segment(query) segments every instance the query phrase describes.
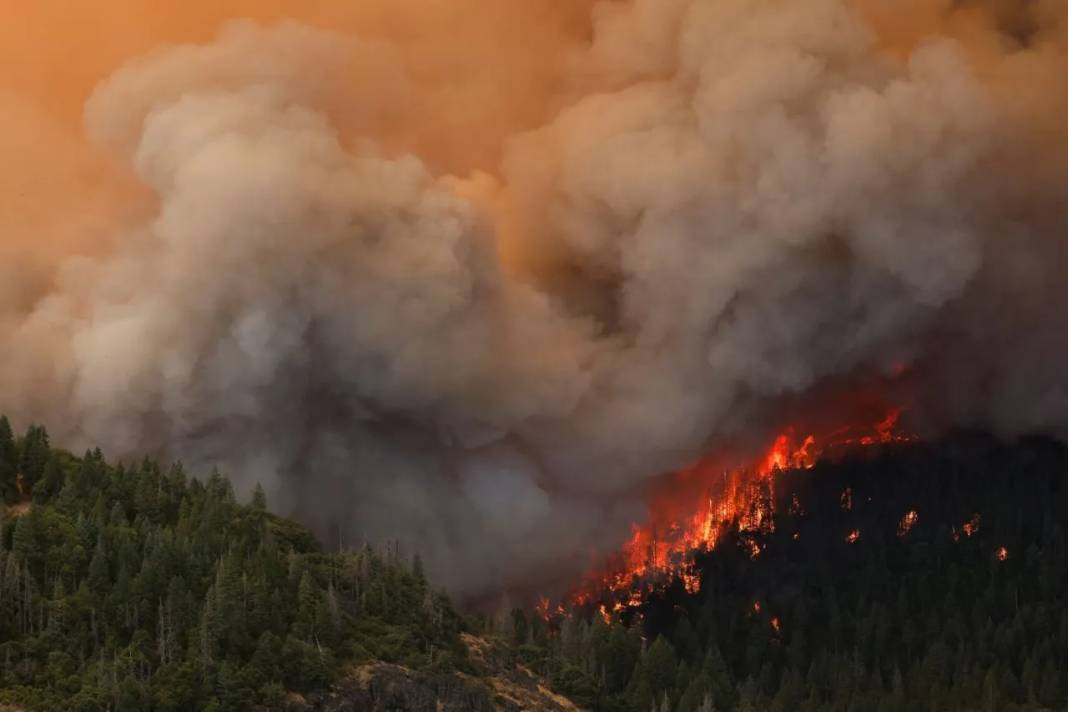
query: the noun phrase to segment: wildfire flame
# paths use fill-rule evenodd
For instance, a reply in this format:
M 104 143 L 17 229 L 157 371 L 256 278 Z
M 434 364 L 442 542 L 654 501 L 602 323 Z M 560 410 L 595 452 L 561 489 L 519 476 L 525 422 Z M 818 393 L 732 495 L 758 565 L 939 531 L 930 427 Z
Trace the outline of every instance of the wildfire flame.
M 966 537 L 971 537 L 978 533 L 981 519 L 980 514 L 974 513 L 969 521 L 965 522 L 959 531 L 956 527 L 953 527 L 951 535 L 955 543 L 960 541 L 960 534 L 962 530 Z
M 691 567 L 681 573 L 681 576 L 686 592 L 693 594 L 699 592 L 701 584 L 699 572 Z
M 647 592 L 680 580 L 688 593 L 699 593 L 701 583 L 699 573 L 693 565 L 695 554 L 713 550 L 728 532 L 735 531 L 740 534 L 739 545 L 753 560 L 763 552 L 760 535 L 774 532 L 773 510 L 775 474 L 792 469 L 809 469 L 832 448 L 863 447 L 912 439 L 897 432 L 900 409 L 892 409 L 873 425 L 864 427 L 846 426 L 821 437 L 811 433 L 799 437 L 794 426 L 784 429 L 759 458 L 748 467 L 722 468 L 720 460 L 710 458 L 676 474 L 675 483 L 693 492 L 695 482 L 704 490 L 696 500 L 700 504 L 685 515 L 686 506 L 675 493 L 668 493 L 668 516 L 655 516 L 647 525 L 633 525 L 631 536 L 611 565 L 590 577 L 587 583 L 570 598 L 573 605 L 584 605 L 598 600 L 611 602 L 597 609 L 605 620 L 641 606 Z M 843 509 L 852 509 L 853 492 L 847 489 L 842 496 Z M 791 511 L 802 512 L 796 497 L 791 502 Z M 850 543 L 859 538 L 859 530 L 850 534 Z
M 906 536 L 911 530 L 918 520 L 918 514 L 915 510 L 911 510 L 905 514 L 901 520 L 898 527 L 897 536 L 902 537 Z

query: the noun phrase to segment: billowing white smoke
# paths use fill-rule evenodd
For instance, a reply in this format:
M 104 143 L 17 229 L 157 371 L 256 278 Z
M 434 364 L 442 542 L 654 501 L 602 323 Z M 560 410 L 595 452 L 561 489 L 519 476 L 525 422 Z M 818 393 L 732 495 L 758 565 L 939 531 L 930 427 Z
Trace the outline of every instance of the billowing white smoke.
M 107 256 L 65 262 L 50 292 L 7 319 L 2 408 L 47 421 L 64 437 L 103 445 L 118 456 L 157 450 L 199 466 L 220 463 L 246 491 L 261 480 L 276 507 L 326 529 L 333 522 L 348 543 L 394 537 L 423 554 L 454 592 L 474 596 L 574 572 L 642 515 L 641 485 L 754 424 L 781 398 L 804 394 L 829 379 L 916 362 L 922 391 L 941 403 L 930 418 L 1011 428 L 1065 426 L 1067 374 L 1058 369 L 1066 318 L 1050 305 L 1063 295 L 1065 192 L 1064 103 L 1065 38 L 1051 4 L 1034 9 L 1042 30 L 1011 39 L 991 23 L 890 51 L 863 5 L 837 0 L 639 0 L 597 4 L 591 45 L 572 58 L 574 76 L 554 120 L 510 138 L 500 166 L 471 176 L 438 175 L 419 157 L 400 150 L 392 122 L 420 110 L 419 88 L 392 47 L 297 25 L 231 24 L 210 45 L 167 48 L 122 69 L 99 87 L 86 110 L 92 140 L 124 155 L 159 201 L 150 219 L 124 230 Z

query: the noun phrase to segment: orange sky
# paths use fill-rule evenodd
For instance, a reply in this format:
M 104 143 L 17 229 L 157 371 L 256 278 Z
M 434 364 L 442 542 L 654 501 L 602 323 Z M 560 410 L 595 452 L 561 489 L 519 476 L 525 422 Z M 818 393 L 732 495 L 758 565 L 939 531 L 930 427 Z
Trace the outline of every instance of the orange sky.
M 553 70 L 552 55 L 568 41 L 587 32 L 585 26 L 590 0 L 409 0 L 346 2 L 335 0 L 305 0 L 299 4 L 285 0 L 158 0 L 150 4 L 137 0 L 106 0 L 92 3 L 57 0 L 40 0 L 32 3 L 10 4 L 0 28 L 0 87 L 31 99 L 68 120 L 77 116 L 94 85 L 124 61 L 166 43 L 208 41 L 223 22 L 233 18 L 252 18 L 267 22 L 288 18 L 367 37 L 388 37 L 407 49 L 414 72 L 433 76 L 445 74 L 482 80 L 508 70 L 511 80 L 544 82 Z M 502 81 L 505 96 L 511 93 Z
M 435 172 L 465 175 L 474 170 L 495 170 L 506 137 L 547 122 L 569 92 L 568 50 L 589 38 L 591 0 L 241 0 L 38 0 L 24 3 L 9 2 L 0 25 L 0 155 L 18 171 L 0 171 L 0 253 L 31 240 L 36 255 L 96 245 L 114 210 L 128 209 L 131 181 L 82 139 L 81 118 L 84 103 L 97 84 L 125 62 L 165 44 L 209 41 L 227 19 L 247 17 L 267 22 L 290 18 L 360 37 L 390 39 L 423 89 L 418 110 L 390 129 L 396 144 L 424 158 Z M 952 13 L 950 0 L 852 0 L 870 20 L 885 45 L 907 49 L 950 24 L 958 37 L 970 37 L 973 52 L 994 36 L 982 31 L 994 15 L 975 10 Z M 56 225 L 56 195 L 63 199 L 63 226 Z M 1007 0 L 989 0 L 984 6 L 1009 7 Z M 974 53 L 973 58 L 1000 55 L 996 49 Z
M 266 22 L 293 19 L 363 38 L 386 38 L 400 49 L 410 73 L 428 89 L 425 109 L 435 111 L 434 123 L 420 117 L 418 129 L 395 128 L 412 150 L 443 172 L 465 173 L 494 166 L 504 138 L 517 128 L 544 122 L 564 73 L 565 49 L 588 34 L 589 0 L 363 0 L 355 3 L 331 0 L 156 0 L 150 4 L 139 0 L 40 0 L 7 4 L 0 27 L 0 155 L 19 170 L 0 170 L 0 256 L 16 253 L 47 264 L 62 254 L 97 250 L 116 214 L 130 210 L 138 191 L 123 168 L 85 143 L 81 125 L 82 108 L 96 85 L 124 63 L 166 44 L 209 41 L 227 19 L 250 18 Z

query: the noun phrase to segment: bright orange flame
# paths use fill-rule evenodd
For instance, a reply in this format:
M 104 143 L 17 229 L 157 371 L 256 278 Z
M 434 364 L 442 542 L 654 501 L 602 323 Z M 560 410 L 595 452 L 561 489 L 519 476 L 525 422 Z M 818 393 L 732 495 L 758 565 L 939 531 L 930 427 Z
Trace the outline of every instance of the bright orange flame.
M 918 514 L 915 510 L 911 510 L 905 514 L 899 523 L 897 534 L 899 537 L 903 537 L 907 535 L 918 520 Z
M 1002 546 L 997 549 L 995 553 L 995 556 L 998 561 L 1006 561 L 1008 558 L 1008 551 L 1006 547 Z
M 781 634 L 781 626 L 780 621 L 778 617 L 773 617 L 770 622 L 773 629 L 776 634 Z
M 633 525 L 630 537 L 610 567 L 595 574 L 570 598 L 573 605 L 583 605 L 599 599 L 611 601 L 601 614 L 619 614 L 641 607 L 647 593 L 680 580 L 688 593 L 700 591 L 700 577 L 693 565 L 695 553 L 711 551 L 731 530 L 741 534 L 737 544 L 754 560 L 765 550 L 760 536 L 775 532 L 774 511 L 776 474 L 792 469 L 809 469 L 829 451 L 911 440 L 896 431 L 900 410 L 894 408 L 870 426 L 846 426 L 821 437 L 811 433 L 800 437 L 791 425 L 776 436 L 764 453 L 747 467 L 723 467 L 724 458 L 708 458 L 676 474 L 670 489 L 660 493 L 652 503 L 654 518 L 646 525 Z M 804 514 L 799 499 L 794 495 L 788 510 L 796 517 Z M 843 492 L 843 508 L 851 509 L 854 501 L 851 488 Z M 859 538 L 859 530 L 852 535 L 851 542 Z M 695 509 L 687 506 L 695 501 L 700 503 Z
M 853 544 L 859 540 L 860 536 L 860 529 L 854 529 L 847 535 L 846 540 L 848 543 Z

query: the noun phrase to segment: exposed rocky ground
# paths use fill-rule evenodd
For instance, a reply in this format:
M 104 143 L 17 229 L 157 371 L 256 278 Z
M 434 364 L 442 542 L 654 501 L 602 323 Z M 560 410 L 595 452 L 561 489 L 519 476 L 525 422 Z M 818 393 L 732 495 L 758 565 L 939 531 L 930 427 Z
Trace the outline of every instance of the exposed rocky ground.
M 321 695 L 291 698 L 289 709 L 293 712 L 451 712 L 519 712 L 523 711 L 578 712 L 579 708 L 566 699 L 551 692 L 546 682 L 521 665 L 516 664 L 506 647 L 497 642 L 465 634 L 463 640 L 469 649 L 476 674 L 419 672 L 399 666 L 383 663 L 372 663 L 356 667 L 328 692 Z

